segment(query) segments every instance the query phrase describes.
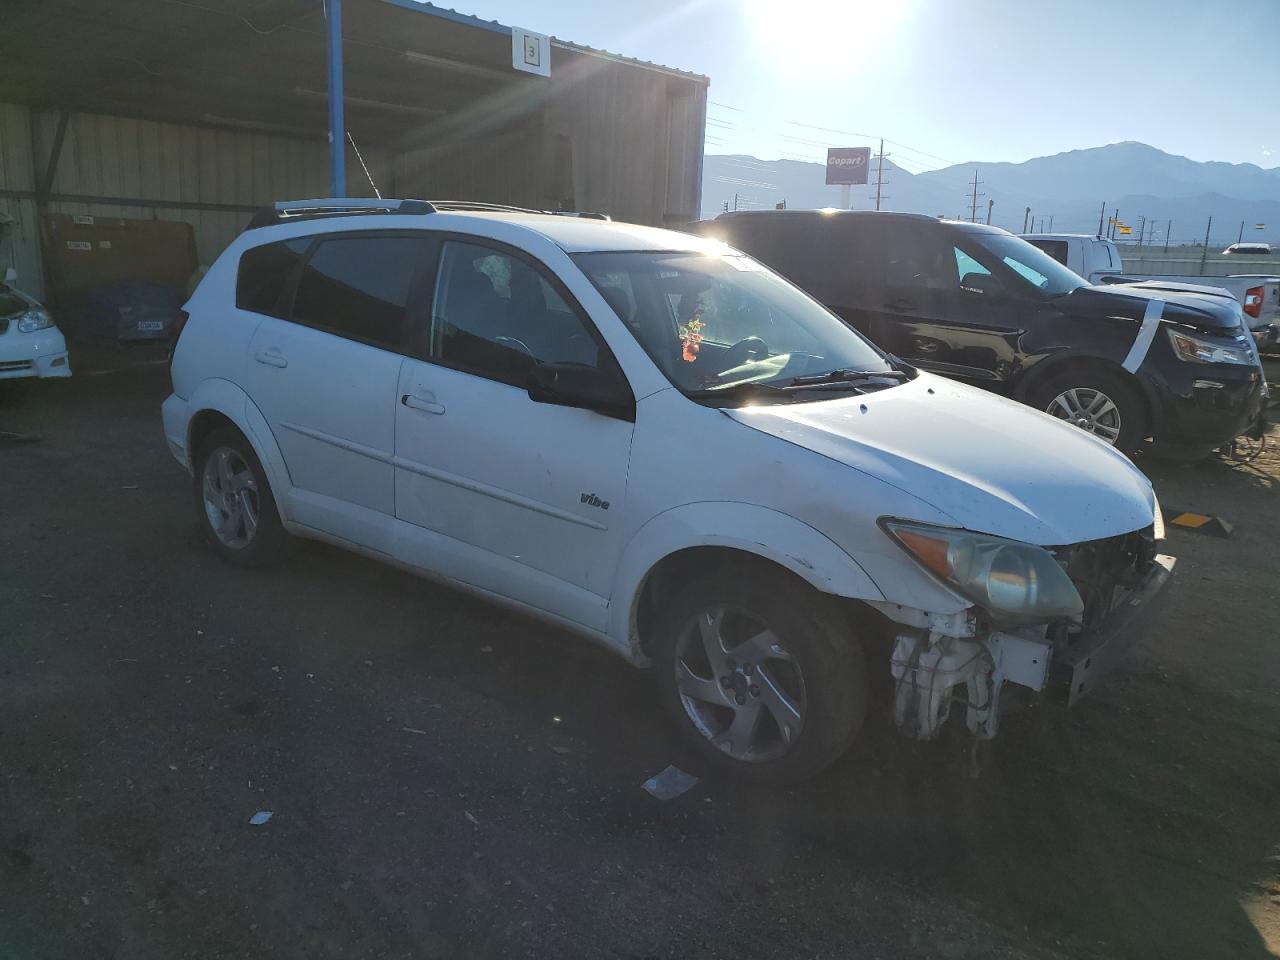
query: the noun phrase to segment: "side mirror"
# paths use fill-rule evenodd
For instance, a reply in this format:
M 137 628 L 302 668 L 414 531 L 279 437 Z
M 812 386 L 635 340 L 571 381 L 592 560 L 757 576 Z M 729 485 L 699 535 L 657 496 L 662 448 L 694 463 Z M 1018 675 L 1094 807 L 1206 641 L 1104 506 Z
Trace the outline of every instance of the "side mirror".
M 6 286 L 14 286 L 17 282 L 18 276 L 14 267 L 10 266 L 4 271 L 3 281 Z
M 538 363 L 528 377 L 528 392 L 531 399 L 538 402 L 587 409 L 612 417 L 635 422 L 635 400 L 620 372 L 612 373 L 583 364 L 573 363 Z

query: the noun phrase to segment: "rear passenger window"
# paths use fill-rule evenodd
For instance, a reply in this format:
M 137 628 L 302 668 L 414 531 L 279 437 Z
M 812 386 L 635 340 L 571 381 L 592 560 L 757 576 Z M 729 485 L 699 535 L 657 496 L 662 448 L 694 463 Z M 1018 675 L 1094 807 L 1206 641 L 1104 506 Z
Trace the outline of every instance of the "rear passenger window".
M 236 306 L 241 309 L 283 318 L 287 315 L 289 305 L 286 300 L 299 264 L 312 238 L 296 238 L 291 240 L 267 244 L 246 250 L 241 256 L 237 275 L 236 294 Z
M 1034 239 L 1027 241 L 1066 267 L 1068 256 L 1068 244 L 1066 240 Z
M 402 345 L 405 315 L 412 286 L 418 271 L 428 264 L 430 249 L 428 240 L 409 237 L 373 235 L 322 240 L 303 268 L 294 301 L 292 320 L 385 349 L 400 350 Z

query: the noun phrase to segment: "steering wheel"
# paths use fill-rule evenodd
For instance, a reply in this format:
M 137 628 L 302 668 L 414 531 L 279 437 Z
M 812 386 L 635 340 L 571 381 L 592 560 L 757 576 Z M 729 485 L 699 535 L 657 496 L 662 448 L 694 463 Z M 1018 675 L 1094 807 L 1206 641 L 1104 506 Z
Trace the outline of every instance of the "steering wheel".
M 741 365 L 749 360 L 759 360 L 767 358 L 769 354 L 768 346 L 760 337 L 751 336 L 738 341 L 722 354 L 723 370 L 729 370 Z

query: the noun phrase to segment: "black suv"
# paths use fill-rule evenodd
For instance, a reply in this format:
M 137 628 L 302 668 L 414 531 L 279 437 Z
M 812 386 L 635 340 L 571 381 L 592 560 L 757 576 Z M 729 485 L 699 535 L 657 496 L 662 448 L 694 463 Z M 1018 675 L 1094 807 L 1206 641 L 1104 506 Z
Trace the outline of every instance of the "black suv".
M 921 368 L 997 390 L 1075 424 L 1130 453 L 1147 437 L 1170 453 L 1197 456 L 1261 428 L 1265 378 L 1235 301 L 1154 283 L 1094 286 L 1019 237 L 994 227 L 909 214 L 845 211 L 755 211 L 728 213 L 690 226 L 693 232 L 723 240 L 786 276 L 884 349 Z

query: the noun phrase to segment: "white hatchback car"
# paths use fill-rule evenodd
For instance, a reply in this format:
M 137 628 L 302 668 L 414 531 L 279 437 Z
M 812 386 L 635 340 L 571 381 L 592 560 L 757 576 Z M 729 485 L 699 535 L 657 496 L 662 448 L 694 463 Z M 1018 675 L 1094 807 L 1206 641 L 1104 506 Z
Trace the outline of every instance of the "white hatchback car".
M 172 362 L 173 393 L 162 406 L 170 450 L 192 472 L 198 513 L 216 551 L 245 566 L 275 558 L 289 534 L 328 541 L 518 607 L 605 645 L 637 666 L 652 667 L 672 717 L 710 762 L 754 780 L 794 780 L 821 770 L 852 743 L 878 685 L 900 730 L 917 738 L 935 736 L 956 699 L 978 738 L 995 735 L 1002 684 L 1044 689 L 1060 678 L 1074 701 L 1133 640 L 1174 565 L 1156 552 L 1163 530 L 1152 486 L 1128 459 L 1094 437 L 1025 406 L 918 371 L 883 353 L 787 281 L 719 242 L 654 228 L 461 203 L 317 201 L 283 204 L 261 216 L 220 256 L 192 297 Z

